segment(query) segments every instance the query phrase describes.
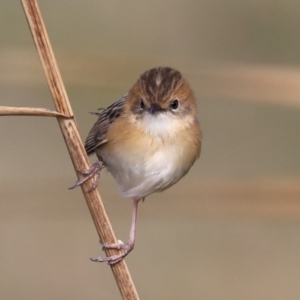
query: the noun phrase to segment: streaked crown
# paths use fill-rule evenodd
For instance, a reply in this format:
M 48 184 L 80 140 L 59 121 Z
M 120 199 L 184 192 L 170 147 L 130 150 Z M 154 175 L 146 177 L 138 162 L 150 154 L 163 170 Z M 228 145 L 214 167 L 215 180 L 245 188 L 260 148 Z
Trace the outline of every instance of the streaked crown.
M 141 117 L 147 114 L 155 115 L 162 114 L 169 114 L 181 116 L 188 114 L 196 115 L 196 102 L 192 91 L 189 85 L 180 72 L 169 67 L 159 67 L 157 68 L 151 69 L 142 74 L 130 91 L 126 102 L 128 102 L 131 110 L 134 114 Z

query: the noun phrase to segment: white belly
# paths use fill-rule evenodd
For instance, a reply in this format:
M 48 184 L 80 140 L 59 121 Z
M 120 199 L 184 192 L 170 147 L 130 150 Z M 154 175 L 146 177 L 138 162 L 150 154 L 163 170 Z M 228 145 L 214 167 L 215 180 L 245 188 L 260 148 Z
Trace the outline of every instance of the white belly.
M 122 151 L 108 154 L 103 147 L 99 153 L 106 165 L 107 169 L 115 179 L 118 185 L 119 190 L 122 195 L 127 198 L 142 198 L 157 191 L 161 191 L 174 184 L 183 176 L 186 174 L 190 167 L 190 166 L 184 168 L 180 162 L 180 152 L 176 145 L 172 145 L 168 147 L 164 146 L 150 155 L 135 155 L 132 153 L 125 153 Z

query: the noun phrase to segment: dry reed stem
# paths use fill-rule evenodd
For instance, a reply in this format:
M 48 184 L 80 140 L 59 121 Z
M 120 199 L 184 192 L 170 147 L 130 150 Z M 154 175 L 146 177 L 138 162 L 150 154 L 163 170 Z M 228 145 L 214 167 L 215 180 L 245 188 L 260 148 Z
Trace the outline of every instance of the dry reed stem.
M 55 106 L 58 112 L 64 115 L 64 117 L 57 117 L 58 122 L 67 146 L 73 164 L 78 176 L 83 176 L 76 170 L 84 170 L 90 167 L 89 162 L 74 119 L 72 109 L 65 90 L 46 30 L 36 0 L 21 0 L 33 38 L 41 60 L 47 79 L 54 101 Z M 98 190 L 89 191 L 92 187 L 92 182 L 89 180 L 81 186 L 83 193 L 101 241 L 109 243 L 116 243 L 117 241 L 114 234 Z M 120 263 L 110 266 L 123 299 L 139 299 L 138 295 L 125 262 L 123 259 Z M 116 250 L 106 250 L 106 255 L 113 255 L 119 252 Z
M 38 116 L 57 117 L 67 117 L 62 114 L 58 112 L 43 108 L 21 107 L 16 107 L 0 106 L 0 116 L 11 116 L 15 115 L 32 116 Z

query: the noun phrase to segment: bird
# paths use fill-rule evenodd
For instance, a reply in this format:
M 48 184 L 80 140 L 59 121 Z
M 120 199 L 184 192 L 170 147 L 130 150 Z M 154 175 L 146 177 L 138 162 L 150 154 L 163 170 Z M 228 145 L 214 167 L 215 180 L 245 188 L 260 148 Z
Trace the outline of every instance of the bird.
M 132 218 L 129 239 L 127 243 L 120 241 L 115 244 L 102 243 L 103 249 L 117 249 L 121 250 L 119 254 L 106 257 L 101 257 L 91 260 L 99 262 L 106 262 L 111 265 L 120 261 L 132 251 L 135 244 L 136 222 L 139 202 L 155 192 L 161 192 L 172 186 L 188 173 L 191 167 L 200 156 L 202 139 L 202 133 L 197 116 L 197 106 L 195 96 L 189 84 L 179 71 L 169 67 L 157 67 L 148 70 L 141 75 L 126 95 L 106 108 L 99 109 L 95 114 L 98 118 L 87 136 L 85 143 L 85 148 L 88 155 L 96 154 L 98 160 L 90 169 L 82 171 L 85 177 L 76 181 L 74 188 L 92 177 L 94 181 L 93 188 L 97 187 L 101 169 L 106 168 L 116 181 L 120 193 L 123 197 L 133 199 Z

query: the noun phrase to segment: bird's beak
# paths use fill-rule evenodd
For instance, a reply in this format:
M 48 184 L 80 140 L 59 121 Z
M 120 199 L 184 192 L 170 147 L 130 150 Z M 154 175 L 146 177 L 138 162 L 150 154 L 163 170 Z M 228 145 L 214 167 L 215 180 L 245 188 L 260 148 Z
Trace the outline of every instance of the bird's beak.
M 158 111 L 162 109 L 161 108 L 158 104 L 155 103 L 151 105 L 150 110 L 150 114 L 154 114 Z

